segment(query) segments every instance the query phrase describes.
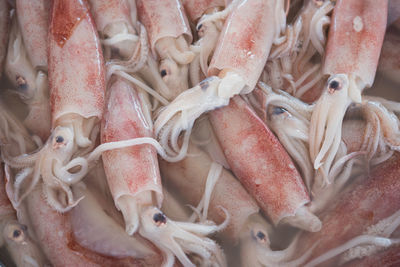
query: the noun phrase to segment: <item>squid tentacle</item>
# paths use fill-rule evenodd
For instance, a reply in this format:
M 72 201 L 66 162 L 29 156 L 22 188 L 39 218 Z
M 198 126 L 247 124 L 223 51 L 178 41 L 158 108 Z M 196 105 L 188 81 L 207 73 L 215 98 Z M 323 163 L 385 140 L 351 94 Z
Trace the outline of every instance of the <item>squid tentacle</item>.
M 174 259 L 171 260 L 171 255 L 176 255 L 180 262 L 186 266 L 195 266 L 185 254 L 192 253 L 196 253 L 201 259 L 201 261 L 211 261 L 214 263 L 218 264 L 219 255 L 215 255 L 215 253 L 220 253 L 218 246 L 213 240 L 204 237 L 198 234 L 209 234 L 218 230 L 220 228 L 207 225 L 188 223 L 176 222 L 169 219 L 156 207 L 148 207 L 142 212 L 141 221 L 141 226 L 138 232 L 147 239 L 155 241 L 156 246 L 162 250 L 166 256 L 168 265 L 172 266 Z M 188 246 L 187 244 L 192 244 Z

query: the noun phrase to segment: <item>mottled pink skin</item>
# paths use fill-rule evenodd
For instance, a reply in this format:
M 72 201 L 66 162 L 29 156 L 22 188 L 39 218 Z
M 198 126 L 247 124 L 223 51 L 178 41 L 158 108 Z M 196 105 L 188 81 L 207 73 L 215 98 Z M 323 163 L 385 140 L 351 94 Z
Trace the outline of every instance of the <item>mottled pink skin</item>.
M 165 37 L 171 37 L 176 38 L 182 35 L 184 35 L 190 44 L 192 41 L 192 36 L 188 21 L 182 5 L 179 0 L 165 0 L 161 1 L 155 0 L 136 0 L 138 15 L 140 20 L 146 28 L 151 46 L 154 52 L 157 41 Z
M 320 241 L 313 251 L 310 259 L 314 258 L 338 246 L 363 233 L 369 226 L 374 225 L 381 220 L 390 216 L 400 209 L 400 196 L 399 192 L 400 188 L 400 156 L 397 152 L 392 158 L 374 168 L 368 176 L 359 178 L 358 182 L 350 186 L 337 200 L 336 204 L 321 217 L 322 225 L 321 231 L 314 233 L 305 233 L 300 237 L 298 245 L 299 249 L 297 255 L 300 256 L 309 248 L 318 241 Z M 335 259 L 329 262 L 333 265 L 339 259 Z M 322 266 L 330 266 L 326 261 Z
M 268 57 L 275 33 L 275 25 L 274 5 L 275 1 L 269 0 L 247 0 L 240 3 L 234 10 L 226 20 L 210 64 L 208 75 L 217 75 L 220 71 L 225 69 L 232 70 L 244 79 L 248 87 L 243 93 L 248 93 L 253 90 L 262 72 Z
M 53 128 L 58 125 L 57 120 L 64 115 L 69 114 L 77 114 L 83 118 L 96 117 L 101 119 L 104 106 L 105 78 L 104 64 L 101 47 L 95 26 L 85 2 L 77 0 L 66 1 L 54 0 L 50 16 L 49 45 L 49 52 L 48 56 L 49 70 L 50 101 L 52 116 L 52 124 Z
M 7 0 L 0 0 L 0 78 L 1 78 L 3 70 L 3 66 L 4 60 L 6 56 L 6 52 L 8 41 L 9 27 L 10 23 L 9 10 L 9 6 L 7 2 Z
M 291 159 L 278 140 L 268 128 L 247 105 L 241 97 L 237 96 L 230 101 L 228 106 L 215 110 L 210 113 L 210 120 L 229 164 L 233 172 L 247 190 L 256 200 L 261 208 L 270 218 L 274 224 L 278 224 L 280 220 L 288 216 L 293 216 L 298 209 L 310 201 L 304 184 L 300 175 Z
M 216 183 L 210 200 L 209 211 L 209 218 L 217 223 L 222 223 L 226 216 L 219 207 L 220 206 L 227 210 L 231 218 L 227 227 L 222 234 L 230 240 L 237 241 L 241 233 L 242 228 L 248 219 L 250 215 L 258 213 L 259 209 L 255 201 L 237 180 L 227 170 L 223 169 L 221 174 Z M 172 163 L 162 160 L 160 162 L 160 166 L 164 180 L 167 184 L 171 184 L 183 198 L 186 204 L 197 206 L 203 195 L 209 170 L 213 160 L 203 151 L 192 144 L 187 152 L 191 155 L 176 163 Z
M 380 1 L 372 0 L 366 0 L 362 1 L 356 0 L 338 0 L 334 9 L 327 42 L 323 73 L 328 75 L 339 74 L 353 74 L 360 78 L 367 86 L 371 86 L 374 80 L 380 53 L 386 28 L 387 18 L 387 0 Z M 357 28 L 357 21 L 362 21 L 362 27 Z
M 395 267 L 400 266 L 400 246 L 394 246 L 390 248 L 367 257 L 365 257 L 359 260 L 352 261 L 345 265 L 345 267 L 378 267 L 376 266 L 385 267 Z
M 206 11 L 212 8 L 219 7 L 225 7 L 225 0 L 184 0 L 183 3 L 185 9 L 188 16 L 192 22 L 194 22 L 198 20 L 201 16 L 205 14 Z
M 47 69 L 47 45 L 48 23 L 49 12 L 50 4 L 50 0 L 16 0 L 16 7 L 20 29 L 22 34 L 26 51 L 33 66 L 37 68 Z
M 130 12 L 130 8 L 129 4 L 127 0 L 89 0 L 90 4 L 91 12 L 95 20 L 97 29 L 99 32 L 103 32 L 104 28 L 108 25 L 119 22 L 123 22 L 127 25 L 131 24 Z
M 154 191 L 158 193 L 158 197 L 162 195 L 162 189 L 156 151 L 154 147 L 150 145 L 140 145 L 104 152 L 102 156 L 106 175 L 111 192 L 115 201 L 120 197 L 126 195 L 133 197 L 142 192 L 149 191 Z M 108 97 L 106 110 L 102 124 L 101 135 L 101 142 L 104 143 L 142 137 L 153 137 L 153 133 L 145 119 L 142 110 L 141 102 L 135 89 L 129 83 L 122 79 L 118 79 L 111 87 Z M 158 199 L 160 205 L 162 199 Z
M 39 243 L 43 251 L 53 266 L 80 266 L 84 267 L 93 266 L 140 266 L 139 262 L 129 258 L 119 259 L 101 255 L 87 249 L 79 245 L 74 239 L 69 214 L 67 213 L 62 214 L 52 209 L 46 202 L 41 193 L 42 191 L 38 188 L 29 194 L 27 201 L 28 210 L 33 228 L 36 234 Z

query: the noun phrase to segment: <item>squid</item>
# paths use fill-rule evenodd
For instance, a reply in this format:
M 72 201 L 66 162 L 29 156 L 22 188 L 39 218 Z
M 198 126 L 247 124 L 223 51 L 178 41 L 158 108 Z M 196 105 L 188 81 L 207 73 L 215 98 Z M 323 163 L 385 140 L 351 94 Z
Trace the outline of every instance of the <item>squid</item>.
M 329 76 L 323 92 L 316 104 L 311 118 L 310 131 L 310 155 L 315 169 L 321 172 L 323 176 L 327 178 L 327 171 L 330 167 L 340 144 L 342 123 L 345 111 L 352 102 L 361 103 L 361 91 L 366 87 L 370 87 L 373 83 L 386 27 L 387 11 L 387 1 L 337 1 L 333 13 L 332 23 L 327 40 L 325 59 L 322 68 L 323 74 Z
M 277 135 L 282 144 L 300 168 L 305 183 L 313 198 L 310 207 L 313 212 L 320 213 L 338 195 L 345 185 L 351 183 L 351 177 L 361 173 L 365 173 L 365 164 L 374 166 L 390 158 L 393 153 L 383 134 L 385 132 L 396 133 L 395 129 L 387 127 L 389 125 L 398 126 L 394 114 L 390 114 L 380 103 L 366 102 L 360 106 L 355 106 L 350 109 L 348 116 L 354 116 L 343 121 L 342 138 L 339 149 L 328 172 L 329 185 L 324 184 L 324 177 L 313 169 L 310 158 L 306 159 L 303 155 L 309 151 L 309 138 L 308 138 L 311 114 L 314 106 L 306 104 L 284 92 L 273 93 L 265 84 L 260 83 L 259 86 L 263 91 L 265 99 L 263 104 L 268 112 L 268 117 L 267 121 L 271 128 Z M 382 131 L 382 124 L 386 125 L 386 130 Z M 351 115 L 351 112 L 358 115 Z
M 270 55 L 266 65 L 262 80 L 276 90 L 282 89 L 303 100 L 307 100 L 307 102 L 313 102 L 319 95 L 314 96 L 313 90 L 319 85 L 323 77 L 320 70 L 322 59 L 325 53 L 324 48 L 326 41 L 325 29 L 330 23 L 330 18 L 328 14 L 332 11 L 334 4 L 330 1 L 316 1 L 312 0 L 306 2 L 303 8 L 299 11 L 295 20 L 291 25 L 287 25 L 285 34 L 278 39 L 274 44 Z M 315 99 L 309 100 L 310 96 Z M 310 63 L 312 57 L 312 63 Z
M 301 177 L 289 156 L 272 132 L 257 116 L 240 96 L 235 96 L 228 106 L 210 112 L 210 120 L 228 163 L 234 173 L 245 188 L 256 200 L 263 212 L 270 218 L 274 225 L 283 224 L 288 224 L 307 231 L 319 231 L 321 227 L 321 221 L 309 209 L 307 205 L 310 201 L 309 195 Z
M 370 161 L 371 165 L 375 165 L 385 161 L 392 155 L 394 151 L 399 151 L 400 132 L 400 123 L 398 117 L 390 110 L 390 106 L 386 107 L 387 101 L 383 99 L 369 99 L 366 97 L 360 107 L 363 117 L 366 122 L 365 132 L 361 149 L 368 152 L 367 157 L 368 161 Z
M 161 145 L 173 156 L 175 161 L 182 159 L 186 152 L 188 139 L 195 120 L 203 113 L 229 104 L 230 98 L 237 94 L 246 94 L 252 91 L 263 69 L 273 42 L 279 33 L 276 28 L 280 29 L 281 21 L 276 21 L 275 7 L 282 1 L 267 1 L 251 0 L 238 3 L 229 15 L 220 34 L 217 45 L 208 69 L 208 77 L 193 88 L 187 90 L 178 96 L 159 113 L 154 125 L 157 139 L 161 141 Z M 179 135 L 182 131 L 185 131 L 183 144 L 181 148 L 176 146 Z M 175 145 L 171 148 L 169 144 Z
M 119 149 L 104 151 L 102 157 L 106 175 L 116 207 L 123 213 L 126 231 L 130 235 L 137 232 L 142 236 L 151 241 L 161 250 L 164 256 L 163 266 L 173 266 L 176 256 L 181 263 L 186 266 L 195 266 L 186 254 L 194 253 L 200 257 L 201 261 L 210 261 L 223 267 L 223 255 L 217 255 L 220 251 L 217 244 L 204 236 L 224 228 L 224 223 L 218 226 L 213 223 L 201 224 L 174 221 L 170 219 L 160 210 L 163 199 L 161 182 L 155 148 L 146 142 L 140 142 L 140 138 L 152 138 L 152 123 L 144 114 L 148 107 L 140 96 L 141 94 L 126 81 L 121 78 L 117 78 L 110 87 L 107 99 L 107 108 L 102 125 L 101 134 L 102 145 L 113 146 L 116 142 L 134 140 L 138 141 L 136 145 Z
M 28 56 L 29 60 L 34 68 L 37 69 L 47 71 L 48 66 L 47 59 L 47 37 L 48 21 L 50 5 L 50 1 L 48 0 L 33 1 L 21 0 L 16 1 L 16 9 L 19 27 Z
M 165 106 L 167 104 L 170 90 L 163 80 L 158 69 L 157 63 L 150 53 L 146 28 L 138 21 L 136 5 L 135 1 L 121 1 L 91 0 L 91 11 L 94 17 L 96 24 L 104 49 L 105 58 L 108 68 L 106 79 L 107 81 L 113 74 L 121 76 L 145 90 Z M 140 80 L 134 75 L 138 75 L 147 82 L 150 86 Z
M 186 11 L 192 23 L 196 23 L 196 29 L 199 39 L 191 46 L 192 51 L 196 53 L 196 56 L 190 64 L 189 74 L 190 76 L 191 85 L 194 86 L 200 82 L 207 75 L 209 62 L 216 45 L 225 20 L 230 11 L 238 1 L 231 2 L 227 8 L 225 8 L 226 4 L 224 0 L 204 1 L 198 1 L 188 0 L 183 3 Z
M 167 0 L 163 1 L 149 0 L 139 0 L 137 3 L 138 15 L 139 19 L 147 29 L 149 38 L 150 45 L 153 55 L 158 56 L 159 66 L 159 72 L 169 90 L 163 94 L 167 100 L 172 100 L 182 92 L 188 89 L 188 74 L 189 64 L 194 59 L 195 55 L 190 49 L 189 45 L 192 41 L 192 35 L 188 21 L 182 5 L 179 0 Z
M 45 198 L 51 207 L 60 212 L 67 212 L 80 201 L 74 198 L 70 186 L 78 182 L 87 174 L 88 166 L 87 160 L 78 155 L 89 153 L 93 148 L 95 139 L 99 129 L 98 125 L 103 114 L 105 83 L 105 78 L 103 58 L 97 33 L 86 3 L 78 1 L 54 1 L 49 15 L 50 19 L 48 54 L 50 97 L 52 133 L 40 150 L 32 154 L 15 157 L 8 162 L 11 167 L 25 169 L 26 171 L 19 181 L 14 183 L 15 189 L 14 201 L 19 204 L 33 189 L 41 178 L 44 183 L 43 190 Z
M 50 110 L 47 71 L 48 66 L 47 61 L 47 45 L 48 15 L 50 2 L 46 0 L 36 1 L 30 1 L 20 0 L 16 2 L 16 13 L 13 18 L 5 69 L 6 74 L 15 89 L 15 93 L 19 95 L 21 99 L 28 107 L 28 113 L 23 122 L 32 133 L 39 136 L 44 141 L 49 137 L 51 125 L 51 114 Z
M 268 115 L 265 119 L 266 123 L 277 136 L 279 140 L 296 163 L 298 166 L 305 184 L 310 193 L 314 177 L 314 171 L 309 156 L 304 156 L 308 154 L 309 148 L 308 143 L 309 125 L 309 121 L 311 117 L 313 106 L 306 104 L 282 91 L 275 93 L 265 84 L 260 82 L 259 85 L 262 100 L 261 107 Z
M 17 208 L 18 221 L 25 225 L 32 237 L 40 247 L 48 261 L 55 266 L 63 266 L 68 263 L 78 266 L 101 266 L 105 265 L 130 266 L 141 266 L 141 264 L 154 265 L 159 265 L 162 259 L 159 254 L 151 244 L 139 236 L 128 236 L 119 220 L 120 215 L 107 196 L 107 193 L 100 189 L 106 182 L 104 172 L 101 168 L 94 168 L 86 177 L 85 182 L 88 186 L 82 182 L 74 185 L 72 189 L 75 195 L 86 197 L 75 207 L 69 212 L 61 214 L 49 206 L 42 192 L 43 183 L 37 185 L 22 203 L 16 206 L 14 201 L 13 206 Z M 7 183 L 6 188 L 8 199 L 13 200 L 15 192 L 11 183 L 13 174 L 10 168 L 6 168 Z M 102 164 L 95 166 L 102 168 Z

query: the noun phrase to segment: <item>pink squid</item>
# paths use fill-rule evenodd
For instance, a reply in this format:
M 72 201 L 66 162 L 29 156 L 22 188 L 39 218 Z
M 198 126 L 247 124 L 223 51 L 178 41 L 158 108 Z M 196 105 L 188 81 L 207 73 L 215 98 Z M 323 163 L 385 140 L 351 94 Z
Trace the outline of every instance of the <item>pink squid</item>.
M 136 5 L 135 1 L 101 0 L 91 0 L 91 11 L 94 16 L 104 50 L 105 58 L 107 62 L 108 68 L 106 80 L 114 74 L 121 76 L 145 90 L 163 104 L 167 104 L 169 102 L 164 98 L 169 96 L 170 90 L 161 77 L 156 60 L 153 57 L 150 52 L 146 28 L 138 21 Z M 150 86 L 140 80 L 140 78 L 146 81 Z
M 74 198 L 70 186 L 78 182 L 86 175 L 88 168 L 88 162 L 82 155 L 89 152 L 93 149 L 95 138 L 99 131 L 99 123 L 103 114 L 105 84 L 104 65 L 101 48 L 95 27 L 86 3 L 77 0 L 71 1 L 55 0 L 52 4 L 50 15 L 50 26 L 48 38 L 48 59 L 52 134 L 40 150 L 33 154 L 23 155 L 9 160 L 9 166 L 16 168 L 25 168 L 27 172 L 23 180 L 28 180 L 26 187 L 21 186 L 22 183 L 15 184 L 15 201 L 20 202 L 35 186 L 41 177 L 43 181 L 43 191 L 50 206 L 63 213 L 76 205 L 79 201 Z
M 194 53 L 188 48 L 192 40 L 192 36 L 189 23 L 180 0 L 167 0 L 163 1 L 149 0 L 137 0 L 138 17 L 148 31 L 149 41 L 153 54 L 158 56 L 159 62 L 159 68 L 160 74 L 169 89 L 169 92 L 164 92 L 164 96 L 169 100 L 173 100 L 175 97 L 188 88 L 188 64 L 194 59 Z
M 172 102 L 161 111 L 155 122 L 155 132 L 163 147 L 179 161 L 184 156 L 187 141 L 183 143 L 182 150 L 177 147 L 177 139 L 181 131 L 186 131 L 184 140 L 187 140 L 196 119 L 205 112 L 228 105 L 230 98 L 237 94 L 246 94 L 252 91 L 262 71 L 268 56 L 272 43 L 279 33 L 283 22 L 275 17 L 280 14 L 275 13 L 277 8 L 282 7 L 279 11 L 283 10 L 282 1 L 272 1 L 250 0 L 236 3 L 225 22 L 208 70 L 208 75 L 219 75 L 207 78 L 194 87 L 182 93 Z
M 278 140 L 241 97 L 235 96 L 228 106 L 210 112 L 210 120 L 229 164 L 235 174 L 247 190 L 255 199 L 263 211 L 271 220 L 274 224 L 285 223 L 313 232 L 321 230 L 321 221 L 310 212 L 306 205 L 310 200 L 308 193 L 300 175 L 291 159 Z
M 49 0 L 32 1 L 20 0 L 16 0 L 16 8 L 18 15 L 18 20 L 25 47 L 32 65 L 36 69 L 47 70 L 47 39 L 48 19 L 50 4 Z
M 326 47 L 325 57 L 322 68 L 323 74 L 329 75 L 324 91 L 317 102 L 312 115 L 310 127 L 310 155 L 315 169 L 319 170 L 327 180 L 327 174 L 340 144 L 342 123 L 344 115 L 351 102 L 360 103 L 362 90 L 366 87 L 370 87 L 373 83 L 386 27 L 387 15 L 387 1 L 352 1 L 337 1 L 334 9 Z
M 47 73 L 48 66 L 47 61 L 47 47 L 48 19 L 50 3 L 48 0 L 32 1 L 18 0 L 16 3 L 16 12 L 14 15 L 8 49 L 6 64 L 6 73 L 8 78 L 14 87 L 13 92 L 19 95 L 21 99 L 28 107 L 28 113 L 24 120 L 24 124 L 33 134 L 37 135 L 44 141 L 49 137 L 51 128 L 51 117 L 49 101 L 49 97 Z
M 152 121 L 145 114 L 149 108 L 144 104 L 143 95 L 122 78 L 116 78 L 109 90 L 107 99 L 107 106 L 102 125 L 101 136 L 102 145 L 114 150 L 104 151 L 102 158 L 109 186 L 116 206 L 123 214 L 127 233 L 132 234 L 136 232 L 150 240 L 163 252 L 165 265 L 172 266 L 175 255 L 184 266 L 195 266 L 186 254 L 192 253 L 197 255 L 204 261 L 209 261 L 220 265 L 224 260 L 223 255 L 219 255 L 220 251 L 217 244 L 204 236 L 218 230 L 222 227 L 214 224 L 196 224 L 184 222 L 176 222 L 166 217 L 160 210 L 162 204 L 163 196 L 156 151 L 149 139 L 152 139 Z M 125 146 L 116 147 L 115 144 L 127 142 Z

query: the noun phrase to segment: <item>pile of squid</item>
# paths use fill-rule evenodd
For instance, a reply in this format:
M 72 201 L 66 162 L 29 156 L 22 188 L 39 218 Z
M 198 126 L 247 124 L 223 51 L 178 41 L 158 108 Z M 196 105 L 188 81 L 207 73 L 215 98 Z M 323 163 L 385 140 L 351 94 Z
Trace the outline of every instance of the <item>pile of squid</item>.
M 400 84 L 400 0 L 105 0 L 0 0 L 0 230 L 1 262 L 18 266 L 374 266 L 400 265 L 400 108 L 398 88 Z

